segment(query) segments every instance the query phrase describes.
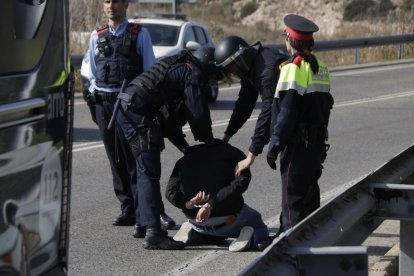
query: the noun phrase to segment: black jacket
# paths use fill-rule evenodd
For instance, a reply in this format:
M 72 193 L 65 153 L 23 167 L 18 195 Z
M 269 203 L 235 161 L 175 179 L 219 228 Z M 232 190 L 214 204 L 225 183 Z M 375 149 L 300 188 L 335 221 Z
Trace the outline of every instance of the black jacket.
M 271 108 L 273 98 L 279 76 L 279 65 L 290 57 L 283 52 L 277 49 L 265 46 L 261 46 L 259 51 L 248 74 L 241 81 L 241 89 L 228 125 L 225 133 L 232 136 L 240 129 L 251 115 L 255 107 L 259 94 L 262 100 L 261 111 L 257 120 L 255 130 L 249 150 L 249 151 L 255 155 L 262 153 L 264 147 L 269 141 L 270 134 Z
M 180 62 L 169 66 L 163 79 L 152 89 L 145 89 L 141 83 L 141 78 L 149 72 L 145 72 L 133 80 L 131 85 L 126 89 L 126 93 L 134 97 L 135 107 L 138 112 L 142 112 L 149 117 L 160 114 L 160 107 L 167 107 L 170 117 L 161 116 L 166 120 L 162 122 L 164 137 L 168 138 L 177 148 L 182 149 L 188 145 L 185 139 L 182 130 L 183 125 L 188 122 L 195 139 L 204 142 L 210 142 L 213 140 L 212 125 L 208 103 L 205 93 L 204 86 L 194 83 L 194 74 L 198 72 L 193 64 L 188 62 Z M 130 136 L 134 136 L 133 132 Z
M 203 144 L 190 147 L 184 157 L 178 160 L 174 168 L 166 189 L 166 198 L 175 206 L 183 210 L 184 214 L 189 218 L 195 218 L 199 209 L 195 208 L 191 210 L 186 209 L 185 203 L 195 196 L 200 191 L 204 191 L 211 196 L 209 202 L 212 207 L 212 217 L 231 215 L 238 213 L 244 204 L 244 200 L 242 195 L 248 187 L 251 177 L 250 170 L 244 170 L 241 176 L 235 177 L 234 173 L 234 169 L 238 162 L 246 157 L 244 153 L 238 149 L 217 139 L 212 145 Z

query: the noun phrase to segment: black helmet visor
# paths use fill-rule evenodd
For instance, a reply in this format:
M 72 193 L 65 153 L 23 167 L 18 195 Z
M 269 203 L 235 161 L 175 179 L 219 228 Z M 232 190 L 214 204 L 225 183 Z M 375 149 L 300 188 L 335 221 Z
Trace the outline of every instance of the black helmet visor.
M 242 47 L 244 48 L 241 48 L 232 55 L 225 60 L 220 64 L 216 64 L 221 70 L 225 77 L 228 81 L 234 82 L 243 78 L 248 71 L 249 71 L 249 67 L 245 60 L 243 56 L 243 54 L 247 48 Z

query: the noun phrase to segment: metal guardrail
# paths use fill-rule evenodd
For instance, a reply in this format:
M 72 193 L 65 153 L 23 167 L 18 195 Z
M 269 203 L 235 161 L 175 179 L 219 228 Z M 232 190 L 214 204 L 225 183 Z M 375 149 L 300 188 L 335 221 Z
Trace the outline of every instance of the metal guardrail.
M 366 247 L 358 246 L 386 219 L 400 220 L 400 248 L 399 271 L 400 275 L 411 275 L 414 268 L 414 214 L 414 145 L 413 145 L 370 174 L 351 186 L 322 206 L 296 226 L 283 233 L 255 260 L 242 271 L 240 275 L 273 275 L 277 276 L 310 275 L 368 275 L 368 259 Z
M 404 56 L 404 43 L 414 43 L 414 34 L 405 34 L 403 35 L 397 35 L 377 37 L 366 37 L 346 39 L 335 40 L 327 41 L 320 41 L 315 43 L 314 51 L 319 51 L 341 50 L 346 49 L 355 49 L 355 63 L 358 64 L 360 59 L 359 50 L 360 48 L 398 44 L 400 45 L 399 54 L 399 59 L 402 59 Z M 76 68 L 80 68 L 82 62 L 83 54 L 72 54 L 71 57 L 71 64 Z M 274 44 L 270 46 L 272 46 L 281 49 L 286 50 L 285 44 Z

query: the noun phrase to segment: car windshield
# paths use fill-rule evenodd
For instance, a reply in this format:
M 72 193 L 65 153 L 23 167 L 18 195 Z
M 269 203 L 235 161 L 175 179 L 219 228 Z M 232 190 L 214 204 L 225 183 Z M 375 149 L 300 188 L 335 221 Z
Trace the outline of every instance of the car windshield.
M 151 37 L 152 42 L 153 46 L 174 46 L 177 44 L 179 32 L 179 28 L 178 26 L 174 26 L 157 24 L 141 23 L 148 30 Z

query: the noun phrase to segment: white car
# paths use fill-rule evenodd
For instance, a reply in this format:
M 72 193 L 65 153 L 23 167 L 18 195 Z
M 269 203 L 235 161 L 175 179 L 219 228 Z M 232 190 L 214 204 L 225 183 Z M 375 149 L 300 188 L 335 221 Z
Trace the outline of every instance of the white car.
M 211 37 L 206 26 L 196 22 L 176 19 L 141 18 L 137 18 L 131 21 L 142 25 L 149 31 L 153 45 L 154 54 L 157 59 L 166 56 L 170 56 L 179 53 L 182 49 L 196 50 L 202 47 L 214 47 Z
M 211 37 L 206 26 L 196 22 L 177 19 L 151 18 L 136 18 L 129 21 L 140 24 L 148 30 L 152 40 L 154 53 L 157 59 L 167 56 L 178 54 L 181 50 L 186 49 L 193 51 L 203 47 L 214 47 Z M 89 57 L 87 56 L 88 52 L 87 52 L 83 60 L 81 70 L 81 74 L 85 90 L 89 85 L 88 77 L 89 75 Z M 212 103 L 216 101 L 218 94 L 218 84 L 211 85 L 211 92 L 208 96 L 209 103 Z

